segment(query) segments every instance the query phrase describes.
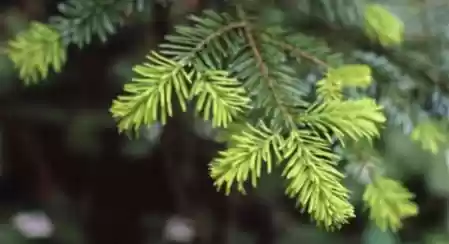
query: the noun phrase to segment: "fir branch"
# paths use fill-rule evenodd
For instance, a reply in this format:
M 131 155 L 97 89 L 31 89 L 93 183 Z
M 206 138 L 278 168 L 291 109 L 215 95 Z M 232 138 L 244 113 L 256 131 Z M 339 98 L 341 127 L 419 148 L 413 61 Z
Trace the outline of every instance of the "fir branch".
M 385 230 L 390 229 L 396 232 L 402 225 L 401 221 L 406 218 L 418 215 L 418 207 L 412 200 L 415 196 L 405 188 L 401 183 L 391 179 L 380 176 L 377 176 L 372 183 L 368 184 L 363 195 L 363 201 L 370 211 L 369 218 L 375 222 L 380 229 Z
M 410 136 L 413 141 L 420 143 L 423 149 L 432 153 L 436 154 L 441 151 L 441 146 L 448 142 L 447 141 L 446 133 L 445 129 L 445 123 L 441 121 L 436 120 L 427 118 L 426 120 L 420 122 L 412 131 Z
M 219 42 L 224 35 L 246 24 L 242 22 L 227 22 L 230 18 L 225 14 L 219 15 L 211 11 L 205 11 L 205 17 L 201 18 L 194 16 L 189 17 L 198 23 L 193 27 L 178 26 L 176 30 L 177 35 L 170 35 L 166 37 L 169 43 L 161 44 L 160 54 L 171 55 L 170 59 L 154 52 L 147 58 L 152 62 L 137 66 L 133 69 L 144 78 L 133 79 L 133 83 L 125 85 L 125 91 L 130 94 L 118 97 L 114 102 L 111 111 L 115 118 L 119 120 L 120 131 L 131 129 L 138 129 L 142 124 L 149 125 L 159 120 L 164 124 L 167 118 L 173 115 L 171 98 L 172 90 L 176 92 L 182 111 L 186 112 L 186 101 L 197 97 L 196 111 L 202 114 L 203 118 L 209 119 L 213 112 L 213 125 L 226 127 L 238 114 L 248 107 L 249 99 L 246 95 L 244 90 L 236 80 L 227 77 L 227 73 L 213 66 L 205 67 L 197 60 L 202 58 L 207 60 L 221 55 L 216 55 L 216 51 L 229 52 L 228 48 L 223 48 Z
M 250 108 L 249 104 L 250 100 L 246 95 L 246 91 L 237 80 L 228 76 L 228 72 L 219 70 L 213 70 L 207 71 L 204 74 L 198 73 L 192 88 L 190 98 L 197 97 L 196 106 L 196 111 L 203 114 L 203 118 L 207 121 L 212 120 L 212 127 L 222 127 L 227 128 L 229 125 L 239 113 L 243 113 L 245 109 Z
M 364 99 L 343 101 L 330 101 L 320 104 L 315 104 L 309 107 L 306 112 L 301 115 L 297 118 L 298 123 L 303 123 L 312 127 L 312 129 L 324 133 L 329 140 L 333 134 L 342 142 L 343 142 L 345 136 L 349 136 L 352 140 L 356 141 L 360 139 L 370 139 L 380 135 L 378 125 L 384 123 L 386 120 L 385 116 L 380 112 L 381 107 L 376 104 L 375 101 L 369 98 Z
M 134 11 L 142 11 L 145 6 L 144 2 L 141 0 L 117 0 L 101 1 L 79 0 L 67 0 L 57 6 L 61 15 L 52 17 L 50 18 L 50 22 L 60 33 L 65 44 L 75 43 L 79 48 L 91 43 L 93 37 L 97 36 L 102 42 L 106 42 L 109 36 L 115 34 L 117 31 L 117 27 L 122 26 L 128 14 Z
M 427 85 L 433 87 L 438 87 L 447 94 L 449 94 L 449 83 L 446 75 L 443 71 L 435 69 L 435 73 L 433 76 L 429 71 L 429 65 L 418 61 L 410 57 L 410 51 L 401 48 L 389 47 L 384 47 L 378 43 L 372 42 L 360 28 L 343 27 L 336 25 L 331 22 L 318 18 L 312 18 L 308 22 L 297 25 L 298 28 L 311 35 L 318 36 L 326 40 L 330 43 L 335 43 L 335 36 L 345 36 L 345 43 L 349 44 L 353 49 L 374 52 L 377 56 L 385 57 L 388 61 L 396 66 L 401 68 L 402 71 L 417 80 L 420 80 Z M 405 44 L 411 46 L 422 46 L 422 41 L 409 40 L 405 40 Z
M 241 8 L 237 8 L 239 21 L 226 14 L 217 14 L 212 11 L 205 11 L 202 17 L 192 16 L 193 26 L 177 27 L 175 34 L 166 37 L 167 42 L 160 45 L 160 53 L 170 57 L 165 57 L 155 53 L 149 59 L 153 62 L 138 66 L 134 69 L 145 78 L 134 79 L 133 83 L 125 85 L 125 91 L 130 94 L 118 97 L 110 110 L 119 121 L 119 130 L 136 129 L 143 124 L 148 125 L 172 115 L 171 93 L 174 89 L 184 112 L 186 101 L 196 97 L 196 110 L 207 120 L 211 119 L 215 126 L 227 127 L 242 110 L 248 107 L 249 99 L 241 84 L 235 79 L 230 78 L 221 67 L 226 68 L 239 79 L 249 90 L 255 108 L 266 113 L 256 117 L 257 121 L 264 121 L 268 118 L 270 123 L 259 122 L 255 127 L 246 121 L 246 126 L 238 131 L 230 131 L 229 149 L 220 152 L 211 165 L 210 174 L 218 187 L 225 185 L 228 193 L 233 184 L 237 183 L 239 190 L 243 192 L 243 185 L 249 178 L 254 187 L 260 175 L 263 163 L 267 163 L 268 171 L 271 171 L 272 163 L 286 161 L 284 175 L 289 183 L 285 193 L 291 197 L 295 197 L 302 208 L 307 210 L 319 224 L 331 229 L 346 223 L 354 214 L 353 208 L 348 200 L 349 191 L 339 183 L 343 175 L 334 167 L 339 157 L 332 150 L 327 139 L 331 132 L 355 138 L 376 136 L 378 131 L 374 124 L 383 118 L 377 110 L 365 112 L 360 107 L 369 103 L 364 100 L 351 107 L 349 102 L 327 100 L 322 106 L 311 107 L 302 118 L 298 108 L 310 107 L 310 104 L 302 100 L 303 95 L 298 86 L 297 72 L 286 63 L 286 49 L 292 51 L 302 58 L 329 69 L 325 81 L 321 82 L 327 87 L 338 84 L 337 89 L 330 89 L 332 93 L 340 93 L 343 86 L 365 86 L 371 82 L 369 67 L 352 65 L 331 69 L 327 63 L 305 51 L 318 45 L 317 56 L 321 53 L 327 59 L 334 54 L 324 43 L 316 43 L 316 39 L 301 35 L 294 36 L 280 47 L 266 41 L 266 36 L 256 33 L 255 26 L 247 17 Z M 317 129 L 326 128 L 328 133 L 324 139 Z M 307 124 L 311 129 L 300 130 L 296 124 Z M 299 39 L 299 48 L 289 43 Z M 329 117 L 339 115 L 343 113 L 335 122 Z M 348 108 L 353 110 L 351 114 L 345 117 Z
M 292 129 L 296 128 L 296 124 L 295 124 L 293 115 L 289 112 L 288 108 L 284 106 L 282 99 L 274 87 L 276 82 L 276 81 L 271 78 L 270 77 L 268 66 L 265 63 L 260 52 L 257 44 L 253 35 L 253 31 L 252 26 L 248 24 L 244 26 L 244 32 L 250 47 L 256 60 L 257 67 L 259 68 L 262 75 L 265 79 L 275 101 L 282 114 L 282 116 L 286 119 L 287 123 Z M 244 12 L 241 8 L 237 8 L 241 19 L 246 20 L 246 16 Z
M 274 162 L 282 159 L 281 150 L 280 152 L 282 139 L 278 132 L 274 131 L 269 128 L 262 121 L 256 126 L 247 124 L 238 132 L 232 135 L 230 146 L 227 150 L 219 152 L 219 156 L 213 160 L 210 166 L 210 174 L 219 190 L 223 185 L 228 195 L 235 182 L 239 191 L 245 194 L 244 184 L 250 177 L 253 188 L 257 186 L 257 182 L 260 177 L 262 172 L 263 164 L 266 163 L 267 172 L 270 173 Z
M 283 49 L 290 52 L 300 58 L 303 58 L 310 61 L 315 64 L 319 66 L 321 66 L 327 69 L 331 68 L 329 64 L 315 56 L 288 43 L 284 41 L 280 41 L 277 39 L 272 38 L 270 40 L 273 44 L 278 46 Z
M 119 132 L 133 129 L 137 131 L 141 125 L 150 125 L 157 121 L 161 121 L 162 125 L 166 123 L 168 117 L 173 115 L 172 93 L 173 88 L 183 112 L 187 109 L 186 101 L 189 96 L 188 84 L 192 83 L 192 78 L 195 72 L 186 72 L 181 65 L 154 52 L 146 58 L 152 63 L 147 63 L 135 66 L 133 70 L 142 77 L 132 79 L 134 83 L 126 84 L 124 90 L 129 94 L 120 96 L 113 102 L 110 111 L 118 121 Z
M 66 61 L 67 55 L 65 47 L 61 42 L 61 38 L 58 32 L 47 25 L 39 22 L 33 21 L 28 29 L 21 32 L 13 39 L 9 41 L 7 50 L 6 51 L 9 57 L 19 71 L 19 76 L 27 84 L 32 84 L 47 78 L 50 70 L 49 67 L 52 67 L 55 72 L 60 72 Z
M 292 131 L 283 144 L 283 157 L 286 158 L 286 165 L 283 171 L 283 176 L 288 180 L 288 186 L 286 190 L 287 195 L 292 198 L 296 198 L 297 205 L 308 212 L 319 225 L 331 230 L 335 228 L 340 228 L 343 224 L 347 223 L 349 219 L 354 217 L 354 208 L 349 202 L 349 190 L 344 187 L 340 182 L 344 176 L 334 167 L 339 158 L 339 156 L 332 152 L 327 141 L 317 136 L 310 131 L 302 130 Z
M 180 63 L 181 65 L 190 64 L 194 65 L 195 69 L 201 71 L 209 69 L 221 69 L 225 67 L 219 67 L 215 64 L 221 63 L 223 58 L 238 49 L 239 39 L 241 39 L 238 30 L 249 24 L 245 21 L 241 21 L 235 20 L 227 14 L 218 14 L 212 11 L 204 11 L 201 17 L 193 15 L 188 18 L 195 23 L 193 26 L 179 26 L 175 27 L 175 33 L 164 37 L 168 41 L 159 45 L 160 49 L 160 53 L 171 57 L 175 61 Z
M 241 22 L 233 22 L 226 25 L 220 28 L 211 34 L 205 37 L 203 41 L 199 42 L 191 51 L 191 56 L 193 56 L 201 51 L 205 50 L 204 49 L 210 42 L 226 33 L 234 30 L 240 28 L 244 28 L 248 26 L 249 25 L 248 23 L 244 21 L 239 21 Z M 186 63 L 191 60 L 189 60 L 189 56 L 187 56 L 178 62 L 182 63 Z

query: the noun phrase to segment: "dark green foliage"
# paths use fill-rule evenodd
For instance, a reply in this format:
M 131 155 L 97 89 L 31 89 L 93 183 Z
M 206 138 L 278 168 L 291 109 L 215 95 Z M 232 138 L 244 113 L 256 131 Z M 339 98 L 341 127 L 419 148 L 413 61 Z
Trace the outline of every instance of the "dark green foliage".
M 143 11 L 144 7 L 145 1 L 141 0 L 100 0 L 96 1 L 82 0 L 70 0 L 64 3 L 63 3 L 58 6 L 61 16 L 56 16 L 50 19 L 50 23 L 58 30 L 63 40 L 63 42 L 67 44 L 74 43 L 80 47 L 91 43 L 92 38 L 98 38 L 103 42 L 107 41 L 108 36 L 116 33 L 118 28 L 123 25 L 127 15 L 133 11 Z

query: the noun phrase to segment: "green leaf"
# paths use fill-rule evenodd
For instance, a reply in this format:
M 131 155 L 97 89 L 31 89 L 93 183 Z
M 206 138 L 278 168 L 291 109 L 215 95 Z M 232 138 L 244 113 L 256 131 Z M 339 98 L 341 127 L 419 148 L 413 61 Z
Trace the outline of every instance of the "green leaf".
M 302 114 L 297 117 L 297 122 L 301 124 L 305 124 L 311 127 L 315 131 L 323 133 L 330 141 L 333 134 L 343 143 L 346 136 L 353 140 L 366 139 L 370 139 L 379 136 L 379 124 L 383 123 L 387 120 L 381 110 L 383 108 L 376 104 L 374 100 L 370 98 L 363 98 L 365 99 L 342 101 L 336 100 L 310 106 L 305 113 Z
M 191 64 L 199 71 L 203 71 L 209 69 L 220 69 L 224 68 L 223 63 L 223 59 L 239 49 L 239 43 L 241 45 L 242 37 L 239 31 L 246 23 L 238 21 L 226 13 L 220 14 L 210 10 L 206 10 L 199 16 L 193 15 L 189 16 L 189 20 L 193 21 L 192 26 L 175 26 L 175 33 L 165 36 L 167 42 L 160 45 L 160 53 L 169 56 L 174 60 L 181 63 L 187 63 Z
M 283 176 L 287 179 L 288 183 L 286 192 L 289 197 L 295 198 L 299 207 L 303 210 L 308 212 L 317 223 L 318 225 L 330 230 L 340 227 L 354 217 L 354 208 L 349 201 L 349 190 L 340 183 L 344 175 L 335 168 L 336 163 L 339 159 L 338 155 L 331 151 L 328 142 L 308 131 L 292 131 L 283 144 L 283 156 L 286 160 Z
M 419 142 L 424 150 L 429 151 L 434 154 L 437 154 L 439 150 L 441 145 L 447 142 L 447 137 L 443 129 L 443 125 L 439 122 L 431 119 L 428 119 L 418 124 L 413 130 L 411 134 L 411 140 Z
M 367 186 L 363 195 L 363 199 L 370 212 L 369 216 L 382 231 L 392 230 L 393 231 L 397 231 L 402 225 L 402 219 L 418 215 L 418 207 L 412 200 L 415 196 L 411 193 L 397 181 L 383 177 L 378 176 Z
M 388 46 L 400 44 L 403 42 L 404 28 L 403 22 L 389 11 L 379 4 L 369 4 L 366 8 L 364 13 L 365 21 L 365 32 L 370 38 L 380 42 L 384 46 Z
M 324 101 L 341 100 L 343 99 L 342 88 L 343 88 L 342 84 L 340 80 L 326 79 L 327 78 L 323 79 L 322 79 L 317 82 L 317 93 L 319 98 Z
M 134 78 L 132 82 L 126 85 L 124 89 L 127 94 L 120 96 L 114 101 L 110 110 L 114 118 L 118 120 L 118 126 L 120 132 L 132 129 L 137 130 L 143 125 L 149 126 L 159 121 L 164 125 L 169 117 L 173 116 L 173 94 L 174 92 L 180 105 L 182 111 L 186 111 L 187 107 L 186 103 L 190 93 L 188 86 L 191 82 L 195 72 L 189 72 L 185 71 L 183 66 L 154 52 L 146 57 L 150 62 L 135 66 L 133 71 L 141 77 Z
M 61 13 L 61 16 L 55 16 L 50 19 L 51 24 L 60 32 L 64 42 L 67 44 L 72 43 L 76 44 L 80 48 L 85 46 L 86 44 L 90 44 L 94 37 L 98 37 L 102 42 L 106 42 L 109 36 L 116 33 L 118 27 L 122 25 L 124 21 L 125 13 L 131 8 L 131 10 L 140 10 L 143 6 L 143 2 L 140 0 L 126 1 L 121 0 L 111 1 L 97 1 L 75 0 L 68 0 L 58 5 L 59 12 Z
M 351 65 L 345 65 L 341 67 L 334 69 L 330 69 L 327 74 L 327 79 L 334 80 L 332 81 L 337 81 L 343 85 L 343 87 L 366 87 L 370 85 L 372 81 L 371 70 L 370 66 L 364 65 L 355 64 Z
M 211 162 L 210 174 L 214 181 L 218 189 L 225 185 L 227 195 L 229 194 L 232 186 L 236 182 L 239 191 L 245 192 L 243 184 L 250 178 L 253 187 L 256 187 L 258 178 L 261 176 L 263 165 L 265 165 L 269 174 L 271 172 L 272 164 L 275 159 L 280 160 L 281 158 L 280 150 L 281 146 L 281 138 L 279 134 L 274 132 L 261 122 L 256 126 L 247 124 L 245 128 L 238 133 L 232 135 L 230 146 L 227 150 L 219 152 L 219 156 Z
M 195 81 L 191 90 L 191 97 L 197 97 L 196 106 L 196 110 L 202 114 L 203 119 L 208 120 L 212 119 L 212 127 L 227 127 L 229 123 L 231 123 L 237 115 L 243 113 L 245 109 L 249 108 L 250 99 L 246 96 L 246 92 L 237 80 L 233 78 L 229 78 L 227 71 L 211 70 L 204 73 L 205 74 L 198 73 L 198 77 Z
M 15 38 L 9 41 L 8 45 L 7 54 L 19 71 L 20 78 L 24 80 L 26 84 L 32 84 L 48 77 L 49 69 L 50 65 L 55 72 L 60 72 L 67 58 L 65 46 L 62 44 L 59 33 L 47 25 L 37 22 L 32 22 L 28 29 L 19 33 Z
M 369 86 L 372 82 L 371 71 L 370 67 L 366 65 L 345 65 L 341 67 L 334 69 L 330 69 L 326 75 L 326 78 L 322 79 L 317 82 L 317 93 L 322 99 L 326 101 L 335 100 L 339 100 L 343 99 L 342 89 L 346 87 L 361 87 L 365 88 Z
M 254 108 L 264 111 L 264 116 L 270 120 L 270 124 L 274 124 L 293 128 L 293 119 L 296 113 L 293 108 L 296 107 L 304 107 L 307 103 L 304 99 L 304 92 L 297 86 L 301 82 L 295 69 L 283 63 L 285 60 L 285 56 L 282 50 L 279 50 L 271 44 L 261 42 L 259 51 L 248 47 L 241 50 L 232 62 L 230 67 L 240 81 L 241 80 L 245 87 L 250 93 Z

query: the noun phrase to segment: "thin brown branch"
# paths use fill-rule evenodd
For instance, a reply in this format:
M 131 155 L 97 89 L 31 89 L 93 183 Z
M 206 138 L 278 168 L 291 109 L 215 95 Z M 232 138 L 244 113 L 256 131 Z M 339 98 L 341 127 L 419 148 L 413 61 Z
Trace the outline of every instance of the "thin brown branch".
M 197 53 L 204 49 L 206 45 L 212 41 L 214 39 L 220 36 L 229 31 L 240 28 L 243 28 L 249 25 L 248 24 L 246 21 L 240 21 L 238 22 L 233 22 L 219 29 L 212 34 L 208 36 L 202 41 L 195 46 L 191 53 Z
M 295 124 L 293 118 L 286 108 L 283 104 L 279 95 L 275 90 L 274 86 L 276 81 L 271 78 L 269 73 L 268 66 L 266 65 L 260 52 L 254 37 L 252 33 L 253 32 L 251 24 L 245 24 L 243 27 L 245 35 L 247 39 L 248 43 L 251 48 L 253 53 L 256 60 L 257 65 L 262 75 L 267 82 L 267 84 L 272 92 L 274 99 L 282 113 L 285 118 L 287 119 L 289 124 L 295 127 Z M 244 21 L 246 18 L 243 10 L 239 9 L 240 16 Z
M 281 48 L 288 51 L 292 52 L 297 57 L 306 59 L 320 66 L 322 66 L 326 68 L 331 68 L 326 62 L 292 45 L 288 43 L 284 42 L 276 41 L 272 41 Z

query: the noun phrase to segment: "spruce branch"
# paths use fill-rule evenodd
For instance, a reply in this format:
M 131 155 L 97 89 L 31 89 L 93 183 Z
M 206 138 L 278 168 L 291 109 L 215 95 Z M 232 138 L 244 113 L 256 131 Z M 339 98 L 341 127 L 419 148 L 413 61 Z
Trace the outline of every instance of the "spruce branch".
M 347 223 L 350 218 L 354 217 L 354 208 L 349 202 L 349 190 L 343 186 L 340 182 L 344 176 L 335 167 L 336 163 L 339 159 L 339 156 L 332 152 L 327 141 L 317 136 L 313 132 L 304 130 L 298 130 L 290 132 L 283 145 L 283 157 L 287 159 L 283 172 L 283 176 L 287 179 L 288 185 L 286 192 L 289 197 L 297 199 L 297 205 L 308 212 L 319 225 L 331 230 L 336 228 L 340 228 L 343 224 Z
M 119 120 L 120 131 L 139 128 L 141 124 L 148 125 L 160 120 L 164 124 L 167 118 L 173 116 L 171 95 L 173 89 L 184 113 L 187 108 L 185 103 L 197 97 L 196 111 L 202 114 L 202 118 L 209 119 L 213 113 L 212 121 L 213 125 L 226 127 L 240 113 L 248 107 L 249 100 L 239 82 L 229 77 L 228 73 L 213 65 L 207 65 L 211 63 L 210 59 L 220 59 L 221 55 L 217 55 L 217 49 L 222 53 L 227 53 L 231 51 L 232 45 L 224 47 L 220 41 L 227 34 L 232 35 L 231 31 L 246 24 L 242 22 L 232 22 L 231 18 L 225 14 L 221 15 L 211 11 L 205 11 L 205 17 L 201 18 L 194 16 L 189 17 L 198 23 L 193 27 L 181 26 L 176 27 L 176 34 L 167 36 L 168 43 L 161 44 L 159 53 L 153 52 L 148 58 L 150 62 L 136 66 L 133 70 L 144 78 L 135 78 L 132 83 L 125 85 L 125 90 L 128 94 L 124 96 L 120 96 L 114 101 L 111 111 L 115 118 Z M 234 35 L 228 38 L 238 37 Z
M 160 49 L 160 53 L 168 56 L 173 60 L 180 63 L 181 65 L 192 64 L 194 68 L 200 71 L 211 69 L 221 69 L 218 64 L 223 62 L 223 58 L 239 49 L 239 39 L 242 39 L 238 31 L 249 24 L 245 21 L 236 20 L 231 16 L 225 13 L 219 14 L 206 9 L 201 17 L 193 15 L 188 18 L 195 24 L 191 26 L 175 26 L 175 34 L 167 35 L 165 38 L 167 42 L 159 45 Z
M 282 139 L 278 131 L 274 131 L 262 122 L 260 122 L 255 126 L 248 124 L 244 125 L 239 132 L 232 135 L 230 141 L 230 147 L 223 151 L 219 152 L 219 156 L 214 159 L 210 166 L 210 174 L 219 190 L 223 185 L 227 194 L 229 194 L 234 183 L 237 183 L 237 188 L 240 192 L 245 193 L 244 184 L 249 178 L 253 187 L 257 187 L 257 182 L 260 177 L 265 163 L 267 172 L 270 173 L 272 169 L 272 164 L 276 161 L 282 160 L 281 150 L 282 146 Z
M 283 117 L 286 121 L 291 130 L 297 127 L 294 121 L 294 116 L 290 113 L 288 109 L 284 104 L 280 95 L 276 90 L 275 85 L 276 81 L 270 77 L 269 69 L 264 60 L 260 52 L 254 36 L 253 34 L 253 30 L 252 26 L 248 24 L 243 27 L 244 32 L 249 45 L 256 61 L 257 66 L 271 91 L 271 94 L 281 112 Z M 247 19 L 244 11 L 239 6 L 238 8 L 239 17 L 245 21 Z
M 331 93 L 328 97 L 340 97 L 344 86 L 364 86 L 372 81 L 369 67 L 353 65 L 331 68 L 327 61 L 337 56 L 323 43 L 319 43 L 320 49 L 315 51 L 326 57 L 325 62 L 321 57 L 312 52 L 316 39 L 301 35 L 294 35 L 282 46 L 267 42 L 265 34 L 256 33 L 256 27 L 245 14 L 242 8 L 238 8 L 238 21 L 226 14 L 218 14 L 212 11 L 205 11 L 202 17 L 192 16 L 193 26 L 177 26 L 174 34 L 166 36 L 166 42 L 160 45 L 160 54 L 154 52 L 149 62 L 135 67 L 135 71 L 144 77 L 135 79 L 124 87 L 127 95 L 118 97 L 110 110 L 118 121 L 120 130 L 135 129 L 144 124 L 148 125 L 172 115 L 171 98 L 172 90 L 176 92 L 183 111 L 188 100 L 196 102 L 196 111 L 206 120 L 211 120 L 214 127 L 225 127 L 230 134 L 227 149 L 220 152 L 210 165 L 210 174 L 217 187 L 225 186 L 227 194 L 234 184 L 244 193 L 243 185 L 248 179 L 255 187 L 265 164 L 269 173 L 273 163 L 285 162 L 284 175 L 288 182 L 286 194 L 296 199 L 301 208 L 307 211 L 316 222 L 328 229 L 338 228 L 354 215 L 353 207 L 349 202 L 349 191 L 339 183 L 343 176 L 335 167 L 339 155 L 332 151 L 328 138 L 333 134 L 350 137 L 354 139 L 375 137 L 378 133 L 376 123 L 381 123 L 383 117 L 376 107 L 364 112 L 361 105 L 372 105 L 373 101 L 341 101 L 344 99 L 330 99 L 315 101 L 314 106 L 303 100 L 304 95 L 298 85 L 297 71 L 287 63 L 286 50 L 327 68 L 326 78 L 319 84 L 318 94 Z M 250 124 L 251 118 L 242 118 L 244 126 L 235 131 L 230 126 L 234 119 L 248 108 L 250 101 L 255 109 L 246 115 L 256 115 L 257 124 Z M 306 125 L 309 129 L 299 129 L 298 125 Z M 231 78 L 224 68 L 237 78 Z M 299 39 L 298 46 L 290 45 Z M 249 98 L 244 88 L 251 93 Z M 337 121 L 332 121 L 331 117 L 336 117 Z M 259 108 L 263 115 L 257 114 Z
M 66 49 L 62 42 L 59 33 L 48 25 L 35 21 L 30 24 L 29 28 L 21 32 L 13 39 L 9 41 L 6 52 L 11 60 L 19 71 L 19 77 L 27 84 L 33 84 L 43 79 L 47 78 L 50 70 L 49 67 L 52 67 L 55 72 L 59 72 L 62 68 L 66 61 L 67 57 Z
M 91 43 L 94 37 L 98 37 L 102 42 L 106 42 L 111 35 L 115 34 L 120 26 L 124 25 L 126 17 L 131 12 L 136 12 L 143 11 L 146 6 L 143 0 L 117 0 L 101 1 L 79 0 L 68 0 L 59 4 L 58 8 L 60 15 L 51 17 L 50 22 L 60 33 L 65 44 L 69 44 L 73 43 L 81 48 Z
M 220 28 L 214 32 L 207 36 L 200 42 L 191 50 L 190 55 L 184 57 L 178 62 L 183 63 L 187 63 L 189 62 L 191 57 L 193 57 L 201 51 L 203 51 L 205 47 L 215 39 L 220 37 L 226 33 L 234 30 L 239 28 L 243 28 L 247 26 L 249 24 L 246 22 L 242 21 L 240 22 L 236 22 L 230 23 Z
M 415 196 L 405 188 L 400 182 L 381 176 L 377 176 L 372 183 L 368 184 L 363 195 L 363 200 L 365 204 L 369 209 L 370 215 L 369 213 L 370 219 L 374 221 L 380 229 L 385 230 L 390 229 L 396 232 L 402 225 L 402 219 L 417 215 L 418 211 L 418 207 L 412 200 Z
M 164 125 L 169 117 L 173 115 L 172 100 L 172 89 L 176 93 L 178 101 L 183 112 L 187 110 L 186 100 L 189 96 L 188 84 L 192 83 L 194 72 L 189 72 L 185 71 L 183 66 L 154 52 L 146 57 L 150 62 L 135 66 L 133 70 L 141 76 L 138 78 L 134 78 L 132 83 L 125 85 L 124 89 L 128 94 L 120 96 L 113 102 L 110 111 L 118 121 L 119 132 L 133 129 L 137 131 L 141 125 L 150 125 L 159 120 Z
M 380 124 L 384 123 L 386 119 L 384 115 L 380 112 L 381 107 L 376 104 L 375 101 L 369 98 L 364 98 L 366 99 L 326 102 L 319 104 L 314 104 L 308 108 L 305 112 L 298 117 L 297 122 L 309 125 L 312 129 L 323 133 L 330 141 L 332 136 L 336 136 L 343 144 L 344 139 L 346 136 L 355 141 L 362 139 L 369 139 L 377 137 L 381 134 L 380 133 L 378 128 Z
M 447 137 L 445 136 L 446 132 L 445 127 L 446 127 L 444 122 L 432 119 L 427 118 L 426 120 L 419 122 L 415 128 L 412 131 L 410 136 L 413 141 L 420 143 L 422 148 L 427 151 L 431 152 L 432 154 L 436 154 L 441 151 L 441 147 L 447 142 Z
M 196 111 L 203 114 L 203 118 L 207 121 L 212 120 L 212 126 L 227 128 L 229 123 L 233 122 L 234 118 L 249 108 L 250 99 L 247 96 L 245 90 L 235 78 L 230 78 L 228 72 L 219 70 L 211 70 L 204 73 L 205 74 L 198 73 L 192 88 L 190 98 L 197 97 L 196 104 Z
M 290 52 L 294 55 L 295 55 L 299 58 L 303 58 L 310 61 L 315 64 L 319 66 L 321 66 L 327 69 L 331 68 L 329 64 L 315 56 L 288 43 L 289 42 L 281 41 L 276 38 L 271 38 L 270 40 L 274 45 L 278 46 L 283 49 Z

